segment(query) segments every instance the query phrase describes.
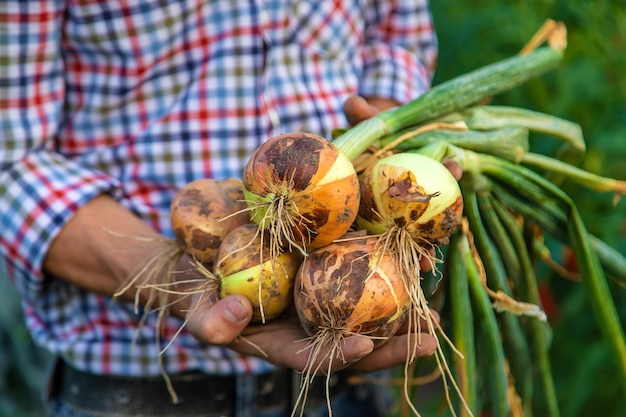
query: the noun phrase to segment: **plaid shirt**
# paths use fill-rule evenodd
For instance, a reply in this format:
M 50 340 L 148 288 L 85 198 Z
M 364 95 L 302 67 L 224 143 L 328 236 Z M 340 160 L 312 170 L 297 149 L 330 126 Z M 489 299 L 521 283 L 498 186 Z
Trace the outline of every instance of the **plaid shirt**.
M 436 40 L 427 1 L 331 1 L 131 0 L 70 2 L 58 0 L 6 0 L 0 3 L 0 214 L 0 272 L 9 276 L 22 295 L 27 322 L 36 342 L 85 371 L 139 376 L 159 374 L 155 342 L 155 319 L 152 315 L 136 335 L 138 318 L 131 305 L 83 291 L 60 280 L 43 276 L 42 261 L 52 239 L 80 207 L 100 193 L 109 193 L 161 234 L 172 237 L 168 211 L 171 198 L 179 187 L 199 177 L 239 177 L 249 154 L 265 139 L 276 134 L 303 129 L 329 137 L 332 128 L 346 126 L 341 105 L 350 94 L 383 96 L 406 102 L 428 89 L 436 59 Z M 262 372 L 270 366 L 258 358 L 245 358 L 225 348 L 203 345 L 183 331 L 162 358 L 169 374 L 193 369 L 215 374 Z M 182 323 L 173 317 L 165 325 L 164 339 L 171 337 Z

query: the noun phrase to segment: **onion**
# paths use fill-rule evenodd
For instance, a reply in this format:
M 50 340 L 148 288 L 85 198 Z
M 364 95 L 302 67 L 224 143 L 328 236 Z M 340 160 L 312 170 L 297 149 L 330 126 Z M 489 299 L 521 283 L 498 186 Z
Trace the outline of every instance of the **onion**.
M 463 200 L 458 182 L 444 165 L 434 159 L 415 153 L 400 153 L 383 158 L 363 172 L 360 179 L 361 195 L 361 203 L 357 219 L 357 226 L 374 234 L 381 234 L 394 227 L 402 228 L 416 241 L 438 245 L 447 244 L 449 238 L 457 228 L 463 211 Z
M 325 138 L 304 132 L 295 132 L 273 137 L 256 149 L 246 165 L 243 176 L 244 195 L 249 206 L 252 210 L 252 220 L 263 229 L 267 229 L 273 246 L 287 248 L 295 247 L 304 252 L 327 245 L 343 235 L 350 227 L 357 216 L 359 201 L 358 177 L 350 160 L 335 146 Z
M 376 241 L 370 238 L 361 238 L 354 240 L 336 242 L 318 249 L 309 254 L 302 263 L 296 276 L 295 306 L 301 323 L 306 333 L 311 336 L 328 332 L 342 336 L 358 333 L 367 335 L 376 339 L 375 344 L 379 345 L 385 342 L 387 337 L 394 334 L 402 323 L 409 305 L 409 297 L 400 278 L 395 261 L 389 254 L 376 250 Z
M 381 159 L 367 168 L 360 177 L 361 203 L 356 223 L 358 227 L 379 236 L 380 245 L 394 254 L 401 266 L 406 283 L 412 296 L 414 305 L 422 305 L 426 311 L 426 303 L 420 287 L 420 260 L 424 258 L 429 261 L 435 271 L 438 260 L 435 255 L 431 255 L 431 250 L 447 242 L 458 226 L 463 212 L 463 200 L 458 183 L 448 169 L 438 161 L 426 156 L 415 153 L 399 153 Z
M 304 260 L 297 273 L 294 294 L 294 303 L 301 325 L 310 337 L 310 354 L 304 373 L 298 402 L 302 402 L 306 395 L 310 380 L 319 370 L 322 365 L 328 361 L 327 379 L 330 374 L 330 367 L 333 359 L 342 358 L 341 343 L 344 338 L 358 333 L 372 338 L 376 349 L 388 341 L 389 337 L 395 334 L 406 318 L 410 305 L 410 299 L 394 259 L 390 254 L 377 249 L 376 239 L 368 238 L 356 238 L 336 242 L 311 252 Z M 322 348 L 330 348 L 325 356 L 321 357 Z
M 214 274 L 219 282 L 219 296 L 223 297 L 233 294 L 241 294 L 250 300 L 253 307 L 253 322 L 265 322 L 278 316 L 290 306 L 292 301 L 292 291 L 294 280 L 301 258 L 299 252 L 282 252 L 276 255 L 270 254 L 269 243 L 260 232 L 256 224 L 246 224 L 235 229 L 226 236 L 219 248 L 214 265 Z
M 219 246 L 226 235 L 235 228 L 250 222 L 249 213 L 245 212 L 246 205 L 244 201 L 242 184 L 240 180 L 232 178 L 223 180 L 203 179 L 192 181 L 179 190 L 172 200 L 170 208 L 170 217 L 176 240 L 186 253 L 195 259 L 203 263 L 209 263 L 213 262 Z

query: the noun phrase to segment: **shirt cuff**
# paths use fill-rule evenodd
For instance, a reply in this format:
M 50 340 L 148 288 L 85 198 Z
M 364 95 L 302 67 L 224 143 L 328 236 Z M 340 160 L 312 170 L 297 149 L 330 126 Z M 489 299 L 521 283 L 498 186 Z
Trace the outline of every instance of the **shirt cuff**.
M 121 192 L 119 182 L 101 172 L 79 164 L 60 155 L 43 150 L 30 152 L 24 159 L 0 173 L 0 184 L 5 184 L 4 194 L 0 199 L 0 222 L 3 226 L 0 238 L 0 251 L 4 252 L 0 258 L 4 261 L 0 266 L 12 281 L 19 291 L 27 300 L 41 292 L 43 284 L 43 261 L 52 241 L 80 207 L 98 195 L 105 193 L 115 195 Z

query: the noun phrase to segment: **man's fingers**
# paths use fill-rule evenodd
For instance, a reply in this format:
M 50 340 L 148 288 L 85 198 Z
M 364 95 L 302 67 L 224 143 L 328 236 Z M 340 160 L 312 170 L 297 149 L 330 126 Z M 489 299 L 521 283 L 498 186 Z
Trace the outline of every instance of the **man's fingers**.
M 233 295 L 224 298 L 218 301 L 213 304 L 208 302 L 200 302 L 196 308 L 189 313 L 189 320 L 187 324 L 187 329 L 198 339 L 214 345 L 225 345 L 234 341 L 248 324 L 252 316 L 252 308 L 249 301 L 243 296 L 237 295 Z
M 357 371 L 366 372 L 370 372 L 403 364 L 412 357 L 417 358 L 431 355 L 436 351 L 437 345 L 437 340 L 432 335 L 425 333 L 411 333 L 393 337 L 385 344 L 354 364 L 351 368 Z
M 435 266 L 436 258 L 436 253 L 434 248 L 432 248 L 428 250 L 428 252 L 429 256 L 422 256 L 419 261 L 420 265 L 420 271 L 423 273 L 427 273 L 433 270 Z
M 352 96 L 348 98 L 344 104 L 344 113 L 350 125 L 353 126 L 360 122 L 373 116 L 377 113 L 377 109 L 373 108 L 367 101 L 366 99 L 360 96 Z
M 458 182 L 461 178 L 463 174 L 463 170 L 459 163 L 451 158 L 446 158 L 442 160 L 442 164 L 448 169 Z
M 367 98 L 355 95 L 348 98 L 344 104 L 344 113 L 350 125 L 353 126 L 360 122 L 373 116 L 382 111 L 384 111 L 399 105 L 395 100 L 381 97 L 369 97 Z
M 323 340 L 318 339 L 319 344 L 315 344 L 315 338 L 309 338 L 303 331 L 297 320 L 280 320 L 280 324 L 270 323 L 265 325 L 249 326 L 243 334 L 228 346 L 243 354 L 261 356 L 277 366 L 291 368 L 301 372 L 308 370 L 316 370 L 320 373 L 326 373 L 329 368 L 329 358 L 331 361 L 331 370 L 335 371 L 348 366 L 372 352 L 374 345 L 370 338 L 360 335 L 348 337 L 342 340 L 334 348 L 328 339 Z
M 360 335 L 355 335 L 343 339 L 336 344 L 328 343 L 322 345 L 320 349 L 316 349 L 314 345 L 301 353 L 300 361 L 295 363 L 295 369 L 301 372 L 313 371 L 317 375 L 324 375 L 329 372 L 334 372 L 352 365 L 373 352 L 374 347 L 374 343 L 370 338 Z

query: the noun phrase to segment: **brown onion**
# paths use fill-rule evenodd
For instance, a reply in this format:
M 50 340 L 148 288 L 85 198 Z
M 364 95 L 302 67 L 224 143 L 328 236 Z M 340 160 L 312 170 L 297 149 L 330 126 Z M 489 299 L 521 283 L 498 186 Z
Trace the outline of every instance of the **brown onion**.
M 294 291 L 294 303 L 301 325 L 309 336 L 309 357 L 304 370 L 300 393 L 296 405 L 304 406 L 310 380 L 325 363 L 328 368 L 324 370 L 330 376 L 330 365 L 334 360 L 342 357 L 341 343 L 344 338 L 357 333 L 372 338 L 375 348 L 382 346 L 397 332 L 407 316 L 410 305 L 410 298 L 397 267 L 397 263 L 389 253 L 379 250 L 374 238 L 356 238 L 348 241 L 339 241 L 313 251 L 305 258 L 298 271 Z
M 232 178 L 223 180 L 203 179 L 192 181 L 179 190 L 172 200 L 170 208 L 170 217 L 176 240 L 185 252 L 195 259 L 203 263 L 211 263 L 214 259 L 219 246 L 224 238 L 229 232 L 242 225 L 250 222 L 249 213 L 245 211 L 246 205 L 243 199 L 242 181 Z
M 458 227 L 463 210 L 463 201 L 459 185 L 448 169 L 438 161 L 429 157 L 415 153 L 400 153 L 383 158 L 366 169 L 360 177 L 361 201 L 357 223 L 362 228 L 374 234 L 381 234 L 394 227 L 403 228 L 416 242 L 427 242 L 434 245 L 447 244 L 449 238 Z
M 376 249 L 376 240 L 368 237 L 355 240 L 337 242 L 315 250 L 307 256 L 300 267 L 296 276 L 295 306 L 303 328 L 311 336 L 328 331 L 340 333 L 345 336 L 356 333 L 363 334 L 375 338 L 375 345 L 382 345 L 387 337 L 393 335 L 405 319 L 410 300 L 393 257 Z
M 253 208 L 252 220 L 268 231 L 272 240 L 277 242 L 279 247 L 288 247 L 295 246 L 303 251 L 311 250 L 329 244 L 341 236 L 349 229 L 357 215 L 359 200 L 358 178 L 351 162 L 340 150 L 329 141 L 319 136 L 303 132 L 294 132 L 271 138 L 257 149 L 248 161 L 243 177 L 244 193 L 249 206 Z

